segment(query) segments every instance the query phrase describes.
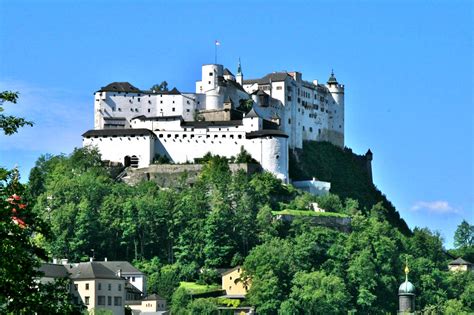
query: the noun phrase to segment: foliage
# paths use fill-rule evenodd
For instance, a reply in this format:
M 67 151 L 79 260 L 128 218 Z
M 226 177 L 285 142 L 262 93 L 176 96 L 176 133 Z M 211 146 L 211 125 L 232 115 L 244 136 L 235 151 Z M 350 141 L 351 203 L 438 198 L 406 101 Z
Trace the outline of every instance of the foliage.
M 350 297 L 342 279 L 334 275 L 326 275 L 325 272 L 317 271 L 309 273 L 300 272 L 295 275 L 289 301 L 290 305 L 293 305 L 293 310 L 299 314 L 304 314 L 308 313 L 317 314 L 346 314 L 347 308 Z
M 47 235 L 48 231 L 42 221 L 35 216 L 27 202 L 20 196 L 24 194 L 25 188 L 18 182 L 18 170 L 8 171 L 2 168 L 0 182 L 0 238 L 2 242 L 0 249 L 0 313 L 16 313 L 20 314 L 35 313 L 62 314 L 74 314 L 80 312 L 72 305 L 67 284 L 63 281 L 59 281 L 54 284 L 38 284 L 37 280 L 41 275 L 37 270 L 40 264 L 40 259 L 46 258 L 46 253 L 33 242 L 33 234 Z
M 163 91 L 168 91 L 168 85 L 167 81 L 163 81 L 159 84 L 155 84 L 149 89 L 152 91 L 158 92 Z
M 243 146 L 242 147 L 241 145 L 239 154 L 235 157 L 234 162 L 235 163 L 253 163 L 258 164 L 258 161 L 257 161 L 245 150 Z
M 28 121 L 23 118 L 7 115 L 1 114 L 4 110 L 3 105 L 7 101 L 16 105 L 19 93 L 10 91 L 4 91 L 0 93 L 0 129 L 3 130 L 5 135 L 11 135 L 19 131 L 17 130 L 24 126 L 33 126 L 33 122 Z
M 214 299 L 206 299 L 200 298 L 202 299 L 196 299 L 191 302 L 188 306 L 187 309 L 190 315 L 191 314 L 214 315 L 219 315 L 218 310 L 216 304 L 213 300 Z
M 169 156 L 165 155 L 156 154 L 153 159 L 153 163 L 156 164 L 169 164 L 170 162 Z
M 474 246 L 474 225 L 470 225 L 466 220 L 463 220 L 460 225 L 459 224 L 455 232 L 454 239 L 454 244 L 456 248 L 459 248 L 470 247 Z
M 315 177 L 323 181 L 331 182 L 331 193 L 338 195 L 342 199 L 351 198 L 358 201 L 360 208 L 364 213 L 368 211 L 376 204 L 380 202 L 383 207 L 387 212 L 386 219 L 403 233 L 409 236 L 410 230 L 405 221 L 401 219 L 399 214 L 391 203 L 374 185 L 370 179 L 367 170 L 365 156 L 360 156 L 356 155 L 348 148 L 342 149 L 333 145 L 328 142 L 321 142 L 305 141 L 303 144 L 303 150 L 296 150 L 290 155 L 289 168 L 290 177 L 296 180 L 304 180 Z
M 237 110 L 239 110 L 245 113 L 248 113 L 252 108 L 254 103 L 252 99 L 246 99 L 248 100 L 240 99 L 239 101 L 239 105 L 237 108 Z
M 449 258 L 443 250 L 441 236 L 426 229 L 415 228 L 413 233 L 401 233 L 390 218 L 393 214 L 380 201 L 361 208 L 359 200 L 335 195 L 315 197 L 285 185 L 267 172 L 249 175 L 244 172 L 231 172 L 226 158 L 210 155 L 205 158 L 202 173 L 191 186 L 183 182 L 176 187 L 163 189 L 148 181 L 131 186 L 114 181 L 102 165 L 98 152 L 88 149 L 78 149 L 68 156 L 45 156 L 38 161 L 36 171 L 30 177 L 29 195 L 35 197 L 34 213 L 48 222 L 53 238 L 39 242 L 56 257 L 77 260 L 85 259 L 94 248 L 97 257 L 132 261 L 149 276 L 148 290 L 170 298 L 173 314 L 188 314 L 194 311 L 212 312 L 219 303 L 218 299 L 191 300 L 191 295 L 221 290 L 216 269 L 242 264 L 244 272 L 243 279 L 251 283 L 247 302 L 256 307 L 259 314 L 301 314 L 305 306 L 317 313 L 336 313 L 351 310 L 370 314 L 390 312 L 397 308 L 397 288 L 404 279 L 403 266 L 407 258 L 411 269 L 409 279 L 418 289 L 417 304 L 420 310 L 439 312 L 454 310 L 464 311 L 472 309 L 473 278 L 464 273 L 451 273 L 446 270 Z M 315 226 L 304 215 L 320 215 L 352 218 L 352 233 L 348 234 L 327 228 Z M 298 214 L 291 223 L 275 220 L 272 214 Z M 323 214 L 308 210 L 313 201 L 328 211 Z

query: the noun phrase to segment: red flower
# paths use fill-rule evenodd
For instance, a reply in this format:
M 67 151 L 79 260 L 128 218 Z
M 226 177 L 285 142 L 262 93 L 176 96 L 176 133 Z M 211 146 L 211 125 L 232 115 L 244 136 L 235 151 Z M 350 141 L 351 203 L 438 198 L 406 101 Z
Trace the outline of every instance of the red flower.
M 11 197 L 15 200 L 17 201 L 21 200 L 21 197 L 15 194 L 14 193 Z
M 25 204 L 18 204 L 18 205 L 20 209 L 24 209 L 28 206 Z
M 20 227 L 21 228 L 26 228 L 26 224 L 25 223 L 22 219 L 18 218 L 15 216 L 13 216 L 12 219 L 13 223 L 14 223 Z

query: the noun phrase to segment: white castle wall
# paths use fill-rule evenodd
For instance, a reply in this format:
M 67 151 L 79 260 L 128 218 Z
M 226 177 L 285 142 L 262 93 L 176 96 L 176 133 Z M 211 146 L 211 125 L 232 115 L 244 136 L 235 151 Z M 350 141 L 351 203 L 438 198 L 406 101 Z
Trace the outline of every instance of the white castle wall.
M 112 136 L 102 137 L 100 136 L 87 138 L 83 138 L 83 147 L 92 146 L 98 148 L 103 160 L 107 160 L 124 164 L 125 157 L 136 155 L 139 159 L 138 167 L 147 167 L 151 163 L 154 156 L 155 142 L 154 138 L 148 135 L 144 136 Z

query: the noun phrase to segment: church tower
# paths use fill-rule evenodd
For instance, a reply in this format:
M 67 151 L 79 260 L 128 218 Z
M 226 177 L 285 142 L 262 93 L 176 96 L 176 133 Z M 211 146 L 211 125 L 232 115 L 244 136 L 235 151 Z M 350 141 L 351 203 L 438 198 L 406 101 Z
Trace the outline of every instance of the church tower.
M 236 82 L 239 83 L 242 87 L 243 83 L 243 75 L 241 67 L 241 62 L 239 57 L 239 59 L 237 73 L 236 78 Z
M 399 307 L 398 314 L 415 314 L 415 288 L 412 283 L 408 281 L 408 276 L 409 270 L 408 265 L 406 262 L 405 271 L 405 281 L 400 286 L 398 291 L 399 301 Z

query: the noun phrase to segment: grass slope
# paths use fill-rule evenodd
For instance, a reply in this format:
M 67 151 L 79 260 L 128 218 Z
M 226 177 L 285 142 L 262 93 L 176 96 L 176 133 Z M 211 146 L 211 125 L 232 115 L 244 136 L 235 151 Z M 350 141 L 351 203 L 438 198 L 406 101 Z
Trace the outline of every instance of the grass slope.
M 290 157 L 289 169 L 290 177 L 295 180 L 307 180 L 315 177 L 320 180 L 331 182 L 331 193 L 337 194 L 343 199 L 348 198 L 357 199 L 361 207 L 366 211 L 370 210 L 372 206 L 380 202 L 388 212 L 387 217 L 388 221 L 394 226 L 398 228 L 403 234 L 412 234 L 406 223 L 400 216 L 391 202 L 374 185 L 370 180 L 367 171 L 365 160 L 365 156 L 360 156 L 353 153 L 351 149 L 346 148 L 342 149 L 327 142 L 319 142 L 305 141 L 303 144 L 303 150 L 294 150 Z
M 218 285 L 202 285 L 195 282 L 180 282 L 180 287 L 182 287 L 189 291 L 193 295 L 197 294 L 201 294 L 221 290 L 221 287 Z

